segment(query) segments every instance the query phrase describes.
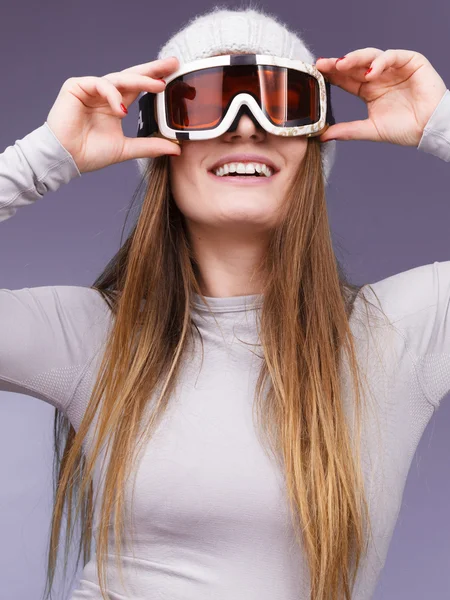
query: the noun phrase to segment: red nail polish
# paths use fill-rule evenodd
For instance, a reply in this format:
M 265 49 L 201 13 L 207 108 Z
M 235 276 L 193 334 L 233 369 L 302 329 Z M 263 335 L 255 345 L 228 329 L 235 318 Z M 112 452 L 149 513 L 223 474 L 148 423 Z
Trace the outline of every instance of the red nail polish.
M 336 60 L 336 64 L 338 61 L 345 59 L 343 58 L 346 58 L 346 56 L 342 56 L 344 57 L 341 57 Z
M 372 71 L 372 67 L 370 68 L 366 71 L 365 76 L 371 72 Z
M 120 106 L 123 112 L 127 114 L 128 114 L 128 110 L 127 109 L 124 105 L 125 104 L 121 103 Z

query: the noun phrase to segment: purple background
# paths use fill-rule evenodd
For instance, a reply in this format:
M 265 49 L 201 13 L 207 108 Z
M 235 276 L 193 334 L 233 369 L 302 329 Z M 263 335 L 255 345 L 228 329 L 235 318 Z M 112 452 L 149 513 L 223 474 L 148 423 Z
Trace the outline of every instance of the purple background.
M 71 76 L 101 75 L 154 59 L 161 44 L 193 16 L 213 7 L 207 2 L 152 2 L 84 1 L 71 2 L 16 0 L 3 4 L 0 22 L 1 92 L 0 147 L 1 151 L 43 123 L 64 81 Z M 389 275 L 438 260 L 450 260 L 450 200 L 449 196 L 450 164 L 411 148 L 378 143 L 340 141 L 328 193 L 328 205 L 336 252 L 354 283 L 375 282 Z M 132 161 L 83 175 L 2 223 L 0 242 L 1 287 L 12 289 L 50 285 L 90 285 L 110 258 L 118 249 L 125 212 L 138 181 L 136 164 Z M 0 565 L 1 597 L 10 600 L 38 600 L 43 592 L 51 503 L 51 476 L 53 407 L 30 397 L 2 392 L 0 422 Z M 410 470 L 402 506 L 385 566 L 374 599 L 450 598 L 450 441 L 450 401 L 445 398 L 425 431 Z M 411 49 L 425 54 L 450 88 L 449 38 L 450 8 L 449 0 L 406 0 L 293 2 L 285 1 L 258 3 L 264 9 L 277 15 L 303 36 L 316 56 L 341 56 L 352 50 L 365 47 Z M 364 103 L 336 87 L 331 88 L 336 120 L 341 121 L 365 118 L 367 114 Z M 135 103 L 124 121 L 125 135 L 135 135 L 137 114 Z M 222 6 L 239 7 L 235 2 Z

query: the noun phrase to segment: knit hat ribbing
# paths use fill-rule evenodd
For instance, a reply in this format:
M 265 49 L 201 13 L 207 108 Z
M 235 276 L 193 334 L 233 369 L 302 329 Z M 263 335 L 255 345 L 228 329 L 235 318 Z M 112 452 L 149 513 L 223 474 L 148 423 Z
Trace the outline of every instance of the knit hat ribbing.
M 181 66 L 185 63 L 227 52 L 249 52 L 272 55 L 311 63 L 315 63 L 315 57 L 303 40 L 276 17 L 258 9 L 230 10 L 215 6 L 211 11 L 193 18 L 164 44 L 159 51 L 157 59 L 177 56 Z M 321 144 L 321 154 L 325 185 L 327 185 L 330 173 L 335 160 L 336 140 Z M 140 173 L 144 174 L 151 158 L 138 158 L 137 162 Z

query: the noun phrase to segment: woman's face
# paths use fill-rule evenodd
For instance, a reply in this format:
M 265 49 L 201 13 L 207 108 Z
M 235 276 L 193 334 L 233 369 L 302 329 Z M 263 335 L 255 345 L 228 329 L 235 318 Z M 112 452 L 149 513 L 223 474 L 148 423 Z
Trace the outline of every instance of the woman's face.
M 243 233 L 247 234 L 260 233 L 273 227 L 277 221 L 277 212 L 289 187 L 290 182 L 297 170 L 305 155 L 308 141 L 304 136 L 292 137 L 276 136 L 255 125 L 250 116 L 243 114 L 235 131 L 226 132 L 216 139 L 197 141 L 181 141 L 181 156 L 170 157 L 170 181 L 173 196 L 178 207 L 185 216 L 189 230 L 204 235 L 206 231 L 233 234 Z M 217 176 L 211 170 L 214 166 L 240 162 L 274 165 L 273 175 L 269 177 L 248 177 L 244 179 L 232 176 Z M 244 160 L 238 154 L 258 155 Z

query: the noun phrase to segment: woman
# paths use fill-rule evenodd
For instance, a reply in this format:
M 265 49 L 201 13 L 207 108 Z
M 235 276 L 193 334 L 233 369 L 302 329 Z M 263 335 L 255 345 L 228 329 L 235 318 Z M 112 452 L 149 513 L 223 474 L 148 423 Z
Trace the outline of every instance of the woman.
M 366 48 L 316 61 L 302 40 L 274 17 L 252 9 L 235 11 L 217 9 L 190 22 L 161 49 L 158 59 L 101 77 L 70 78 L 64 83 L 45 124 L 11 146 L 0 156 L 0 220 L 75 177 L 125 160 L 138 159 L 145 186 L 141 211 L 129 238 L 92 287 L 56 286 L 0 291 L 0 389 L 32 395 L 56 406 L 55 437 L 66 445 L 60 458 L 50 547 L 48 589 L 52 583 L 64 506 L 67 501 L 69 530 L 81 518 L 84 573 L 71 599 L 93 598 L 247 599 L 370 599 L 382 569 L 397 516 L 410 462 L 426 424 L 450 386 L 450 345 L 446 317 L 450 296 L 450 261 L 422 266 L 360 288 L 347 282 L 333 253 L 326 211 L 325 188 L 337 140 L 364 139 L 413 146 L 450 162 L 450 91 L 425 57 L 414 51 Z M 141 103 L 166 89 L 165 81 L 184 65 L 213 56 L 237 65 L 230 100 L 248 89 L 236 81 L 253 54 L 303 61 L 316 83 L 290 69 L 304 86 L 299 102 L 306 96 L 313 112 L 313 91 L 326 81 L 362 98 L 368 106 L 368 120 L 334 124 L 329 97 L 320 94 L 322 125 L 309 137 L 307 126 L 287 136 L 289 116 L 271 129 L 252 100 L 224 118 L 227 128 L 215 136 L 122 135 L 121 120 L 141 92 Z M 173 94 L 167 102 L 181 112 L 196 98 L 199 122 L 206 122 L 230 90 L 223 84 L 217 102 L 201 103 L 200 74 L 192 67 L 192 79 L 184 78 L 184 105 Z M 284 115 L 291 109 L 293 87 L 280 105 Z M 267 95 L 272 71 L 263 71 Z M 278 109 L 265 96 L 267 114 Z M 147 131 L 154 114 L 147 104 Z M 142 109 L 138 131 L 145 129 Z M 159 112 L 159 128 L 168 125 Z M 279 99 L 285 87 L 274 86 Z M 280 77 L 288 71 L 273 68 Z

